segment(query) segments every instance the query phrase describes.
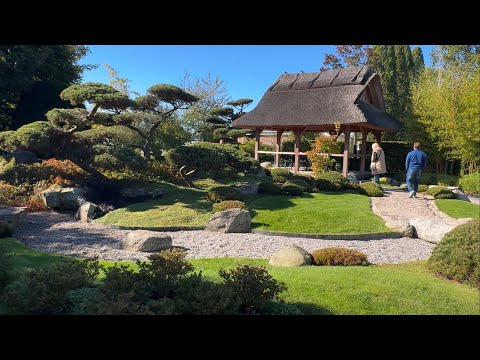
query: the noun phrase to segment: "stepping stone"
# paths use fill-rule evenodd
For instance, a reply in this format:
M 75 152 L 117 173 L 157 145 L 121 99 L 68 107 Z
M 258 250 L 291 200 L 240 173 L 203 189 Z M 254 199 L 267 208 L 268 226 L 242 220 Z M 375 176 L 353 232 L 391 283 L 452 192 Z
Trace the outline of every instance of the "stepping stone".
M 438 244 L 441 240 L 445 234 L 449 232 L 455 228 L 455 226 L 446 224 L 442 222 L 434 220 L 418 218 L 414 218 L 409 221 L 410 225 L 414 227 L 417 237 L 425 241 Z

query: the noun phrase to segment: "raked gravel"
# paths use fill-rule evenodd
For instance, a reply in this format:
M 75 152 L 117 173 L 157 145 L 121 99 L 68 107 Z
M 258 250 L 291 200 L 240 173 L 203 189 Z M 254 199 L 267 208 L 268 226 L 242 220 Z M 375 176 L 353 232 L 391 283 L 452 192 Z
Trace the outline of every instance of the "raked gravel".
M 373 240 L 332 240 L 310 239 L 254 234 L 227 234 L 202 231 L 181 231 L 167 233 L 172 237 L 173 246 L 184 248 L 187 252 L 187 258 L 239 257 L 252 258 L 270 258 L 275 251 L 284 245 L 291 244 L 296 244 L 309 251 L 321 248 L 336 246 L 354 249 L 361 251 L 367 255 L 370 262 L 378 264 L 398 263 L 428 259 L 435 245 L 419 239 L 406 238 Z M 95 223 L 82 223 L 74 220 L 71 215 L 62 214 L 51 211 L 49 212 L 29 213 L 13 235 L 28 246 L 41 251 L 81 257 L 92 257 L 97 256 L 101 259 L 117 261 L 122 260 L 145 260 L 149 253 L 138 253 L 119 249 L 119 241 L 125 237 L 129 230 L 119 230 Z

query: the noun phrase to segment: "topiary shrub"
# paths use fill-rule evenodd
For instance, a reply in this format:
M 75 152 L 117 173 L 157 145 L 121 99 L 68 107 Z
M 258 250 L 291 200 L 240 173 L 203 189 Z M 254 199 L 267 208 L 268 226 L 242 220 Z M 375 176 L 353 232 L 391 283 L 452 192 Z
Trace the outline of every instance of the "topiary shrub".
M 234 186 L 220 186 L 211 189 L 208 191 L 207 196 L 208 199 L 213 202 L 219 203 L 223 201 L 230 200 L 241 200 L 242 196 Z
M 427 192 L 429 188 L 428 185 L 419 185 L 418 188 L 418 192 L 422 193 Z
M 264 267 L 255 267 L 246 265 L 242 265 L 230 270 L 220 270 L 219 274 L 224 280 L 224 284 L 232 291 L 234 298 L 239 303 L 239 312 L 248 314 L 257 313 L 269 301 L 278 299 L 278 295 L 287 289 L 284 283 L 278 281 L 272 277 Z
M 237 208 L 241 209 L 245 209 L 246 207 L 245 203 L 241 201 L 235 200 L 225 200 L 227 201 L 222 201 L 213 205 L 213 209 L 212 210 L 214 213 L 231 209 Z
M 293 178 L 289 180 L 284 184 L 284 185 L 288 183 L 290 184 L 294 184 L 300 186 L 303 190 L 305 192 L 311 192 L 313 189 L 311 185 L 307 182 L 302 179 L 297 178 Z
M 429 188 L 426 192 L 426 194 L 432 196 L 436 199 L 456 199 L 456 197 L 454 193 L 450 190 L 446 188 L 442 187 L 431 187 L 433 188 Z
M 480 219 L 476 219 L 467 223 L 460 225 L 445 235 L 441 241 L 435 248 L 427 264 L 428 268 L 432 271 L 449 279 L 455 280 L 463 283 L 467 283 L 475 287 L 480 288 Z
M 307 175 L 299 174 L 293 174 L 291 180 L 294 179 L 299 179 L 304 181 L 308 183 L 311 188 L 314 188 L 315 184 L 315 179 L 312 177 Z
M 317 176 L 315 180 L 315 186 L 318 190 L 323 191 L 338 191 L 348 189 L 354 189 L 353 183 L 344 177 L 341 173 L 334 171 L 329 171 L 324 173 Z
M 69 291 L 86 286 L 92 286 L 94 281 L 99 273 L 100 267 L 97 259 L 80 261 L 72 259 L 62 259 L 48 267 L 30 270 L 17 281 L 7 286 L 4 293 L 4 302 L 10 310 L 16 313 L 55 314 L 65 313 L 67 304 L 66 297 Z
M 274 182 L 279 183 L 284 183 L 288 180 L 293 177 L 293 175 L 288 169 L 282 168 L 273 168 L 271 169 L 270 170 L 271 176 Z
M 378 185 L 372 182 L 364 182 L 366 183 L 361 183 L 358 189 L 358 192 L 363 195 L 365 195 L 371 197 L 382 197 L 384 194 L 382 188 Z
M 344 248 L 334 247 L 330 247 L 332 248 L 327 248 L 316 250 L 312 252 L 313 262 L 315 265 L 338 266 L 348 266 L 369 265 L 369 263 L 366 255 L 361 252 L 355 250 Z
M 282 194 L 282 188 L 280 185 L 273 183 L 264 181 L 259 183 L 259 193 L 262 194 L 269 194 L 273 195 Z
M 480 173 L 472 173 L 474 174 L 465 175 L 459 179 L 458 183 L 461 190 L 465 192 L 477 195 L 480 195 Z
M 7 248 L 0 243 L 0 296 L 3 289 L 8 283 L 11 278 L 13 270 L 13 259 L 12 254 L 6 249 Z
M 432 173 L 422 172 L 421 175 L 420 179 L 419 184 L 428 185 L 436 185 L 437 183 L 437 179 L 436 174 Z
M 283 194 L 293 196 L 297 196 L 302 195 L 305 190 L 303 189 L 305 188 L 300 185 L 290 181 L 288 181 L 283 184 L 281 188 Z

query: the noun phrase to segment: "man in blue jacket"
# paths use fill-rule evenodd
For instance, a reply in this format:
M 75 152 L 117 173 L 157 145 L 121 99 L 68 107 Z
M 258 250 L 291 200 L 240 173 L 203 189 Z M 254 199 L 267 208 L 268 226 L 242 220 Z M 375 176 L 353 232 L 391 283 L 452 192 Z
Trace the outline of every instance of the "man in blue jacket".
M 407 155 L 405 164 L 407 173 L 406 177 L 406 181 L 408 189 L 410 193 L 410 198 L 417 198 L 416 194 L 418 190 L 419 180 L 420 182 L 421 171 L 425 169 L 427 164 L 427 157 L 425 153 L 420 150 L 421 142 L 415 142 L 413 146 L 413 151 L 410 151 Z M 413 180 L 413 186 L 411 185 Z

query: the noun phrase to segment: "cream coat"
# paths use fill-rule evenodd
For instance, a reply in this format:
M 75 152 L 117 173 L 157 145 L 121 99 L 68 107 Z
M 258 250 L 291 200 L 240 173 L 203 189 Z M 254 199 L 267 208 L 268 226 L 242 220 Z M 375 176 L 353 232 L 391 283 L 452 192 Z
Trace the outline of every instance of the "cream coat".
M 376 163 L 376 169 L 371 171 L 373 175 L 378 174 L 383 174 L 387 172 L 386 167 L 385 159 L 385 155 L 383 149 L 379 148 L 378 150 L 377 148 L 377 153 L 380 155 Z M 374 162 L 374 157 L 376 153 L 376 152 L 373 152 L 371 158 L 371 162 Z

